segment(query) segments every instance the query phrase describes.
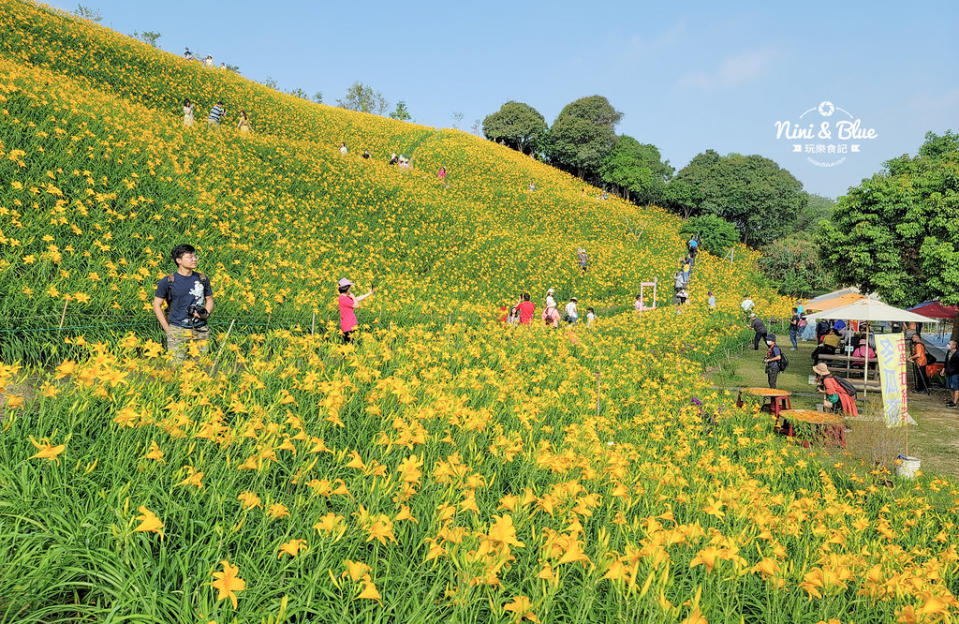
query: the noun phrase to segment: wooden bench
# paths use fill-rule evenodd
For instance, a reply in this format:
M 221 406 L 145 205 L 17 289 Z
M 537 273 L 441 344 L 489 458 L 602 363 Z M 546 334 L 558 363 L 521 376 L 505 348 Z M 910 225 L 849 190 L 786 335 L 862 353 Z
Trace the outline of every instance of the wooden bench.
M 870 358 L 868 362 L 868 370 L 865 370 L 865 358 L 859 357 L 854 357 L 849 354 L 837 354 L 833 355 L 827 354 L 819 354 L 818 359 L 829 367 L 831 373 L 848 381 L 858 390 L 881 391 L 877 358 Z M 810 384 L 815 384 L 815 377 L 813 374 L 810 378 Z

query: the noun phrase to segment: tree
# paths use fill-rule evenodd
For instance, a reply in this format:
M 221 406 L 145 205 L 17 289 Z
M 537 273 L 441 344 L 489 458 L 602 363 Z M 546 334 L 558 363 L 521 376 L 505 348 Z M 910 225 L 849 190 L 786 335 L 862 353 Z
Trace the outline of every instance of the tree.
M 695 236 L 699 242 L 699 248 L 715 255 L 721 255 L 726 253 L 728 249 L 739 241 L 739 233 L 735 226 L 731 223 L 711 214 L 706 214 L 686 220 L 679 233 L 684 236 Z
M 577 100 L 569 104 L 561 111 L 550 130 L 549 155 L 552 162 L 564 169 L 574 172 L 580 178 L 595 175 L 615 144 L 617 139 L 614 128 L 623 115 L 614 109 L 605 97 L 594 95 Z
M 92 9 L 84 5 L 80 4 L 74 12 L 74 14 L 83 19 L 89 20 L 97 23 L 102 21 L 102 16 L 99 10 Z
M 735 224 L 744 242 L 752 246 L 765 244 L 791 231 L 798 215 L 807 204 L 807 195 L 803 192 L 801 183 L 786 170 L 781 168 L 773 161 L 756 155 L 748 156 L 732 154 L 723 157 L 711 149 L 692 159 L 667 186 L 665 196 L 669 200 L 668 207 L 684 215 L 714 214 Z M 669 188 L 678 183 L 678 189 Z
M 842 283 L 855 285 L 865 292 L 874 292 L 893 305 L 909 305 L 937 297 L 945 304 L 959 304 L 959 197 L 959 135 L 948 130 L 943 136 L 928 132 L 917 156 L 904 155 L 883 163 L 883 170 L 839 198 L 832 220 L 825 222 L 818 240 L 825 265 L 833 271 Z
M 809 296 L 827 290 L 833 283 L 831 274 L 820 261 L 819 247 L 808 237 L 795 235 L 782 239 L 773 241 L 762 248 L 762 255 L 758 261 L 758 266 L 769 279 L 777 284 L 780 292 L 795 297 Z
M 318 91 L 314 93 L 313 98 L 312 98 L 314 102 L 318 104 L 322 104 L 323 102 L 323 95 L 321 91 Z
M 226 70 L 239 74 L 239 68 L 238 66 L 227 63 L 225 66 Z
M 665 184 L 675 170 L 667 163 L 662 163 L 658 148 L 650 144 L 642 144 L 634 138 L 624 135 L 619 138 L 613 148 L 600 167 L 599 174 L 604 181 L 619 188 L 627 200 L 631 199 L 642 205 L 658 204 L 662 201 Z
M 405 101 L 398 101 L 393 112 L 390 113 L 389 118 L 396 119 L 402 121 L 410 121 L 412 118 L 407 108 Z
M 802 236 L 813 240 L 818 232 L 820 221 L 831 219 L 836 204 L 835 200 L 815 194 L 809 194 L 807 204 L 800 212 L 794 227 L 794 231 L 797 236 Z
M 482 122 L 482 130 L 485 137 L 528 155 L 542 150 L 547 128 L 545 117 L 532 107 L 522 102 L 509 101 L 502 105 L 498 111 L 487 116 Z
M 337 99 L 337 106 L 349 110 L 372 113 L 379 115 L 383 115 L 387 110 L 389 105 L 380 92 L 376 91 L 371 87 L 357 81 L 348 89 L 344 99 Z
M 307 94 L 303 89 L 299 88 L 294 88 L 289 91 L 289 94 L 296 97 L 306 100 L 310 99 Z
M 154 47 L 156 47 L 158 39 L 162 36 L 160 33 L 153 31 L 146 31 L 144 32 L 134 32 L 132 36 Z
M 267 76 L 263 83 L 267 87 L 276 90 L 278 89 L 278 84 L 276 80 L 269 76 Z
M 451 116 L 452 116 L 454 129 L 458 129 L 460 124 L 464 118 L 464 114 L 461 112 L 453 112 Z
M 470 129 L 472 134 L 479 136 L 481 132 L 482 126 L 482 120 L 476 119 L 473 123 Z

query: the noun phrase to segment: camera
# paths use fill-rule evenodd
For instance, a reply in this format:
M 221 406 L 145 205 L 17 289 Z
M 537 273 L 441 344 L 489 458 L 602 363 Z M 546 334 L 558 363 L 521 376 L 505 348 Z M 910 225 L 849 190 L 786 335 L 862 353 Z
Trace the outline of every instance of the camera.
M 204 327 L 207 323 L 206 319 L 209 317 L 209 313 L 204 305 L 192 304 L 188 307 L 187 314 L 193 328 Z

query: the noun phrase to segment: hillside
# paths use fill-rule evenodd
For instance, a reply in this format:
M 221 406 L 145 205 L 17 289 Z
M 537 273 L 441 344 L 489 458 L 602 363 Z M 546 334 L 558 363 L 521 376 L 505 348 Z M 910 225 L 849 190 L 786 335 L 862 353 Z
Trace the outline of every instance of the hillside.
M 210 71 L 91 24 L 25 2 L 0 2 L 0 622 L 558 622 L 941 622 L 959 615 L 958 484 L 932 475 L 896 483 L 886 470 L 844 453 L 804 447 L 774 435 L 769 415 L 710 385 L 704 371 L 745 341 L 739 298 L 748 291 L 765 317 L 782 315 L 789 303 L 761 285 L 752 251 L 738 249 L 735 263 L 701 253 L 693 277 L 690 304 L 636 314 L 629 305 L 640 281 L 658 277 L 666 300 L 682 246 L 678 219 L 662 210 L 597 199 L 580 181 L 514 152 L 457 131 L 437 130 L 308 103 L 224 72 Z M 171 367 L 148 305 L 157 280 L 170 271 L 169 248 L 182 240 L 196 241 L 217 299 L 211 354 Z M 594 327 L 502 327 L 496 309 L 526 289 L 539 304 L 548 286 L 602 312 Z M 366 327 L 355 344 L 342 345 L 333 328 L 335 280 L 344 275 L 379 288 L 359 312 Z M 182 98 L 199 101 L 198 115 L 222 97 L 230 118 L 219 130 L 181 124 Z M 256 133 L 243 137 L 232 129 L 238 108 L 248 109 Z M 407 173 L 385 164 L 391 151 L 414 158 Z M 585 276 L 575 265 L 574 251 L 583 245 L 593 260 Z M 705 291 L 718 294 L 719 310 L 706 310 Z M 449 170 L 447 187 L 435 177 L 441 164 Z
M 373 316 L 385 322 L 423 322 L 458 315 L 486 317 L 525 290 L 539 297 L 547 287 L 601 306 L 629 304 L 640 280 L 669 280 L 683 248 L 676 218 L 658 209 L 640 209 L 616 200 L 601 202 L 577 180 L 500 146 L 457 131 L 436 130 L 305 102 L 225 72 L 209 70 L 103 29 L 10 0 L 4 4 L 0 54 L 4 123 L 0 128 L 0 173 L 8 182 L 0 189 L 1 273 L 18 279 L 0 281 L 0 317 L 7 324 L 47 326 L 61 315 L 64 297 L 71 298 L 67 319 L 116 318 L 108 309 L 146 310 L 156 280 L 171 269 L 168 250 L 181 240 L 195 241 L 202 253 L 201 269 L 209 273 L 219 292 L 217 318 L 263 321 L 271 314 L 306 323 L 317 310 L 321 319 L 330 319 L 334 280 L 348 274 L 363 287 L 375 279 L 382 295 L 370 300 Z M 704 256 L 693 296 L 702 299 L 710 286 L 729 305 L 742 295 L 723 286 L 736 283 L 753 259 L 743 254 L 737 268 Z M 227 103 L 229 120 L 215 133 L 201 119 L 217 98 Z M 241 138 L 233 128 L 238 108 L 249 109 L 256 134 Z M 180 104 L 185 96 L 199 103 L 197 127 L 184 129 Z M 407 173 L 385 164 L 391 151 L 413 157 L 414 169 Z M 575 266 L 575 250 L 586 247 L 595 268 L 583 277 Z M 448 188 L 440 184 L 435 174 L 441 164 L 449 170 Z M 345 159 L 336 150 L 343 139 L 352 150 Z M 357 157 L 365 148 L 374 155 L 369 161 Z

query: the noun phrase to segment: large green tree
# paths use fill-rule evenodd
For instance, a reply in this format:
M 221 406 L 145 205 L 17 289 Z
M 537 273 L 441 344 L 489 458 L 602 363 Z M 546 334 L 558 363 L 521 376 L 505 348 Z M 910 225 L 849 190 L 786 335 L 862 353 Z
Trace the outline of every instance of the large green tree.
M 907 305 L 938 297 L 946 304 L 959 304 L 959 134 L 949 131 L 943 135 L 927 134 L 917 156 L 904 155 L 885 162 L 882 171 L 865 180 L 839 199 L 831 220 L 825 223 L 819 238 L 824 261 L 843 283 L 856 285 L 865 292 L 875 292 L 891 304 Z
M 498 111 L 487 116 L 482 123 L 483 134 L 488 139 L 502 143 L 513 149 L 529 154 L 541 151 L 547 131 L 546 119 L 537 110 L 525 103 L 513 101 L 504 103 Z
M 575 173 L 580 178 L 597 175 L 604 160 L 611 152 L 617 140 L 614 128 L 623 115 L 614 109 L 605 97 L 595 95 L 575 100 L 562 109 L 549 132 L 549 155 L 551 163 Z
M 762 254 L 757 265 L 771 281 L 775 282 L 782 293 L 794 296 L 808 296 L 818 294 L 827 290 L 833 285 L 832 273 L 825 269 L 820 259 L 820 250 L 813 238 L 798 233 L 782 239 L 774 240 L 762 248 Z
M 739 233 L 734 225 L 713 214 L 707 214 L 687 219 L 679 232 L 684 236 L 695 236 L 699 242 L 699 248 L 715 255 L 725 254 L 729 249 L 739 241 Z
M 736 225 L 745 243 L 752 246 L 759 246 L 781 237 L 792 230 L 798 216 L 807 203 L 807 196 L 798 180 L 771 160 L 757 155 L 746 156 L 734 153 L 723 157 L 711 149 L 693 158 L 689 164 L 677 173 L 666 189 L 667 206 L 686 216 L 714 214 Z
M 632 200 L 641 205 L 658 204 L 662 202 L 666 182 L 672 175 L 675 170 L 667 162 L 663 162 L 658 148 L 654 145 L 641 143 L 633 137 L 624 135 L 619 137 L 612 150 L 602 163 L 599 170 L 599 174 L 603 181 L 618 187 L 627 200 Z

